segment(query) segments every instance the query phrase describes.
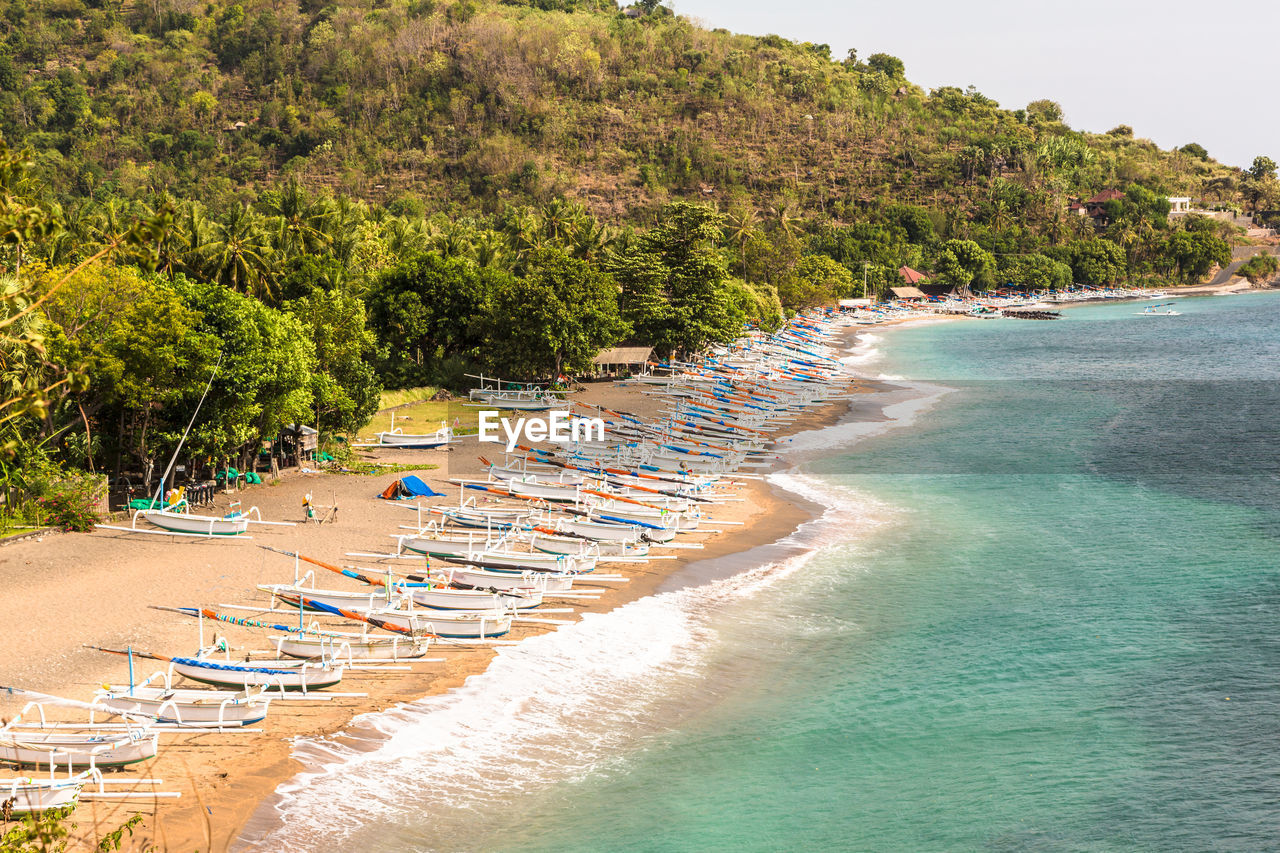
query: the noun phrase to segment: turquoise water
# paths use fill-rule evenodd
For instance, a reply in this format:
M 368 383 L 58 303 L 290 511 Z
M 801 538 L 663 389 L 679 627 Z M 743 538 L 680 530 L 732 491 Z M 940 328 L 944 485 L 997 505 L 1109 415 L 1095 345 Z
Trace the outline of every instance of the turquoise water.
M 504 849 L 836 849 L 1186 850 L 1275 848 L 1280 804 L 1280 683 L 1274 442 L 1280 394 L 1270 383 L 1280 372 L 1280 299 L 1264 296 L 1182 301 L 1183 318 L 1136 318 L 1127 304 L 1075 309 L 1055 324 L 949 323 L 888 333 L 886 372 L 957 387 L 911 426 L 864 442 L 851 454 L 810 464 L 809 470 L 901 509 L 865 541 L 824 552 L 794 583 L 823 589 L 821 601 L 806 595 L 805 612 L 834 630 L 747 636 L 781 654 L 784 664 L 756 670 L 760 683 L 740 685 L 714 709 L 610 773 L 549 796 L 544 815 Z M 1155 477 L 1139 459 L 1144 446 L 1165 460 Z M 1244 423 L 1235 415 L 1250 398 L 1264 424 Z M 1209 474 L 1212 485 L 1179 482 Z
M 305 849 L 666 850 L 1274 850 L 1280 809 L 1280 582 L 1280 464 L 1275 446 L 1280 413 L 1280 297 L 1261 295 L 1179 301 L 1180 318 L 1134 318 L 1132 305 L 1081 306 L 1057 322 L 960 322 L 878 332 L 883 358 L 869 369 L 950 389 L 906 424 L 849 445 L 839 429 L 788 483 L 831 508 L 757 571 L 702 587 L 669 592 L 523 645 L 460 695 L 427 701 L 375 726 L 392 740 L 368 752 L 332 756 L 278 807 L 288 828 L 267 839 Z M 362 815 L 357 822 L 334 818 L 335 797 Z

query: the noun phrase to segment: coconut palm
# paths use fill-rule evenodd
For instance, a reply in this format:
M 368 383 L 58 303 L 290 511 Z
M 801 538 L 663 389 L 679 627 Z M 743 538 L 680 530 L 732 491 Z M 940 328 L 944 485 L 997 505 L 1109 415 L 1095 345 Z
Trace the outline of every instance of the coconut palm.
M 418 219 L 411 219 L 401 216 L 389 218 L 383 225 L 382 236 L 387 249 L 396 257 L 401 258 L 416 253 L 425 247 L 427 240 L 424 220 Z
M 264 297 L 269 296 L 273 285 L 270 280 L 268 257 L 270 246 L 260 220 L 246 204 L 232 208 L 224 221 L 214 223 L 210 240 L 204 248 L 205 270 L 209 277 L 235 290 Z
M 580 259 L 590 261 L 596 260 L 604 253 L 615 238 L 613 230 L 598 222 L 594 218 L 588 217 L 582 224 L 575 228 L 572 240 L 572 255 Z
M 265 214 L 276 217 L 278 221 L 273 241 L 276 249 L 287 256 L 319 252 L 332 241 L 325 227 L 330 211 L 322 201 L 309 198 L 304 188 L 294 179 L 290 179 L 281 189 L 264 195 L 262 206 Z
M 329 214 L 325 220 L 325 232 L 329 240 L 330 253 L 335 259 L 344 264 L 350 264 L 356 247 L 361 239 L 361 226 L 368 218 L 368 207 L 361 201 L 345 196 L 340 196 L 329 204 Z
M 507 241 L 502 234 L 492 230 L 486 229 L 475 236 L 473 244 L 473 252 L 476 262 L 482 267 L 490 267 L 498 269 L 511 270 L 512 260 L 510 249 Z
M 758 220 L 757 212 L 752 208 L 740 207 L 730 211 L 725 220 L 725 239 L 736 244 L 739 248 L 743 279 L 746 275 L 745 247 L 754 233 Z

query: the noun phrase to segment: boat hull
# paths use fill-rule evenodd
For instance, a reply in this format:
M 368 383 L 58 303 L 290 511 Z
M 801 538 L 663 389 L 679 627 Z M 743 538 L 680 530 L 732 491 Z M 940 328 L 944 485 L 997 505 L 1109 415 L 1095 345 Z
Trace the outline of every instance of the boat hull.
M 95 705 L 113 713 L 152 717 L 166 724 L 230 727 L 243 727 L 262 721 L 267 717 L 270 699 L 249 693 L 181 689 L 177 690 L 146 687 L 137 687 L 130 696 L 127 688 L 120 691 L 100 691 L 95 698 Z
M 86 768 L 91 764 L 99 769 L 116 769 L 156 757 L 158 745 L 158 734 L 107 733 L 94 735 L 57 734 L 35 731 L 21 731 L 0 735 L 0 763 L 28 767 L 46 768 L 50 765 L 72 769 Z
M 234 536 L 246 533 L 249 525 L 249 518 L 222 518 L 182 513 L 175 513 L 162 510 L 146 510 L 141 513 L 142 517 L 152 525 L 172 532 L 214 536 Z

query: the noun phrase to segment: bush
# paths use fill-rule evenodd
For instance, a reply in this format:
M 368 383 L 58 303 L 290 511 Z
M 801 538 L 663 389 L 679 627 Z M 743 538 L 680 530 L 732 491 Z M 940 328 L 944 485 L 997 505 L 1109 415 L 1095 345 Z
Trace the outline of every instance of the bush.
M 99 520 L 97 506 L 101 495 L 102 483 L 98 478 L 84 477 L 59 481 L 51 485 L 46 493 L 36 500 L 37 523 L 58 527 L 64 530 L 82 532 L 91 530 Z

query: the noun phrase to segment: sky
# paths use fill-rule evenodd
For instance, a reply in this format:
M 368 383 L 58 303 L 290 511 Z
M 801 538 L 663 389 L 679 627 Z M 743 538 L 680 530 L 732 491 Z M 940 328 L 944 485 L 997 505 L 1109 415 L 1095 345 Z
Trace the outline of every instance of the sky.
M 1280 57 L 1271 47 L 1280 29 L 1280 4 L 1234 0 L 1192 4 L 1182 0 L 1073 0 L 1052 4 L 1039 0 L 921 0 L 866 3 L 814 0 L 664 0 L 678 14 L 699 20 L 707 27 L 755 35 L 774 33 L 794 40 L 828 44 L 839 60 L 853 47 L 862 60 L 874 53 L 889 53 L 904 60 L 908 80 L 928 90 L 942 85 L 973 86 L 1010 110 L 1044 97 L 1060 103 L 1071 128 L 1102 133 L 1122 123 L 1166 149 L 1197 141 L 1221 162 L 1246 168 L 1259 153 L 1280 161 L 1280 113 L 1273 95 Z

